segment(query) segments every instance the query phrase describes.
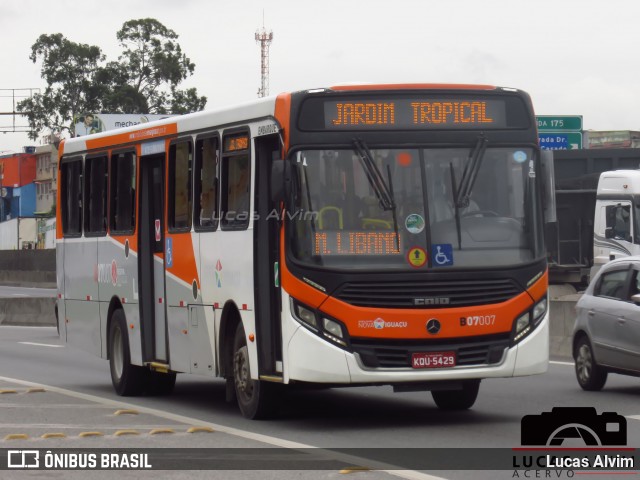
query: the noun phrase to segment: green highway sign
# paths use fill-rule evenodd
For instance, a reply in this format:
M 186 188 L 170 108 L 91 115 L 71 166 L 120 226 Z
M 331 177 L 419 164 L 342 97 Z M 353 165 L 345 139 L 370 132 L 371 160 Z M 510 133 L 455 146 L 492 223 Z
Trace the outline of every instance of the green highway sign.
M 582 130 L 583 126 L 582 115 L 576 115 L 574 116 L 536 116 L 538 130 L 543 132 L 552 131 L 574 131 L 578 132 Z
M 578 132 L 539 132 L 539 143 L 542 150 L 567 150 L 582 149 L 582 133 Z

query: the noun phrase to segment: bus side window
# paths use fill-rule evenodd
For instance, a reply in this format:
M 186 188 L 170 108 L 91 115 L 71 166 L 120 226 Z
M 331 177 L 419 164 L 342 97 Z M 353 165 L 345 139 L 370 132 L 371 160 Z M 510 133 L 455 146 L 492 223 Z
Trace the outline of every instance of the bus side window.
M 136 210 L 135 206 L 136 196 L 136 157 L 134 152 L 127 152 L 111 156 L 111 198 L 110 221 L 110 230 L 118 234 L 132 233 L 135 229 L 135 220 Z
M 192 217 L 192 189 L 191 185 L 192 175 L 192 145 L 190 141 L 170 145 L 169 158 L 169 192 L 168 205 L 169 209 L 168 218 L 170 231 L 175 230 L 183 231 L 190 230 Z
M 223 155 L 221 169 L 221 224 L 222 230 L 243 230 L 248 228 L 250 216 L 251 165 L 249 147 L 250 140 L 247 134 L 232 134 L 224 136 L 223 143 Z
M 64 162 L 61 167 L 62 183 L 61 181 L 62 193 L 62 202 L 61 209 L 62 213 L 63 233 L 66 236 L 79 236 L 82 232 L 82 208 L 83 204 L 82 195 L 82 159 L 78 158 L 68 162 Z
M 196 141 L 196 165 L 195 169 L 196 175 L 194 202 L 195 206 L 194 221 L 197 230 L 216 230 L 218 222 L 218 209 L 219 161 L 220 156 L 219 149 L 219 141 L 217 137 L 212 137 Z
M 84 226 L 85 234 L 98 235 L 106 235 L 107 207 L 107 155 L 88 159 L 85 162 L 85 173 L 84 177 L 85 181 L 85 211 Z

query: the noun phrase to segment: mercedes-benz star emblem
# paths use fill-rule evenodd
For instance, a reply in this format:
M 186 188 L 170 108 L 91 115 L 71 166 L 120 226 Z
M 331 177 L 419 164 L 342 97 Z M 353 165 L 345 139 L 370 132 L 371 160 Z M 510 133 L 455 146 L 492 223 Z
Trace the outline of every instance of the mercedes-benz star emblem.
M 426 325 L 426 328 L 429 333 L 433 335 L 438 334 L 441 328 L 441 324 L 439 320 L 435 319 L 429 319 Z

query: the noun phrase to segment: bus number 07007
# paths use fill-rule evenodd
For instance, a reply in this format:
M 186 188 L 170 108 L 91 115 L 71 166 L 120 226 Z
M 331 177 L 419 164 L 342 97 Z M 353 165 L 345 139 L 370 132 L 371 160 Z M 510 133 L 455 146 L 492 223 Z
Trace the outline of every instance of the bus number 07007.
M 495 324 L 495 319 L 496 319 L 495 315 L 483 315 L 479 316 L 460 317 L 460 326 L 491 326 Z

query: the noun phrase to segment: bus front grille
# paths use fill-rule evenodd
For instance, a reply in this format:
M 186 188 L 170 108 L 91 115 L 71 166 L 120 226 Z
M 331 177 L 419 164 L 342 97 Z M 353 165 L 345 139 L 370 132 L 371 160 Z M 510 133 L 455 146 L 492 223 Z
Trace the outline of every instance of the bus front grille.
M 412 353 L 445 352 L 456 352 L 456 366 L 490 365 L 499 363 L 502 359 L 505 351 L 509 346 L 509 333 L 504 334 L 493 335 L 478 341 L 477 337 L 471 340 L 457 339 L 444 339 L 436 341 L 408 340 L 379 340 L 356 338 L 351 339 L 351 345 L 353 352 L 358 354 L 364 366 L 368 368 L 411 368 Z
M 337 290 L 335 297 L 344 302 L 358 307 L 387 308 L 443 308 L 473 306 L 500 303 L 508 300 L 520 294 L 522 290 L 512 279 L 484 279 L 482 280 L 463 280 L 428 282 L 403 281 L 397 282 L 368 282 L 346 283 Z

